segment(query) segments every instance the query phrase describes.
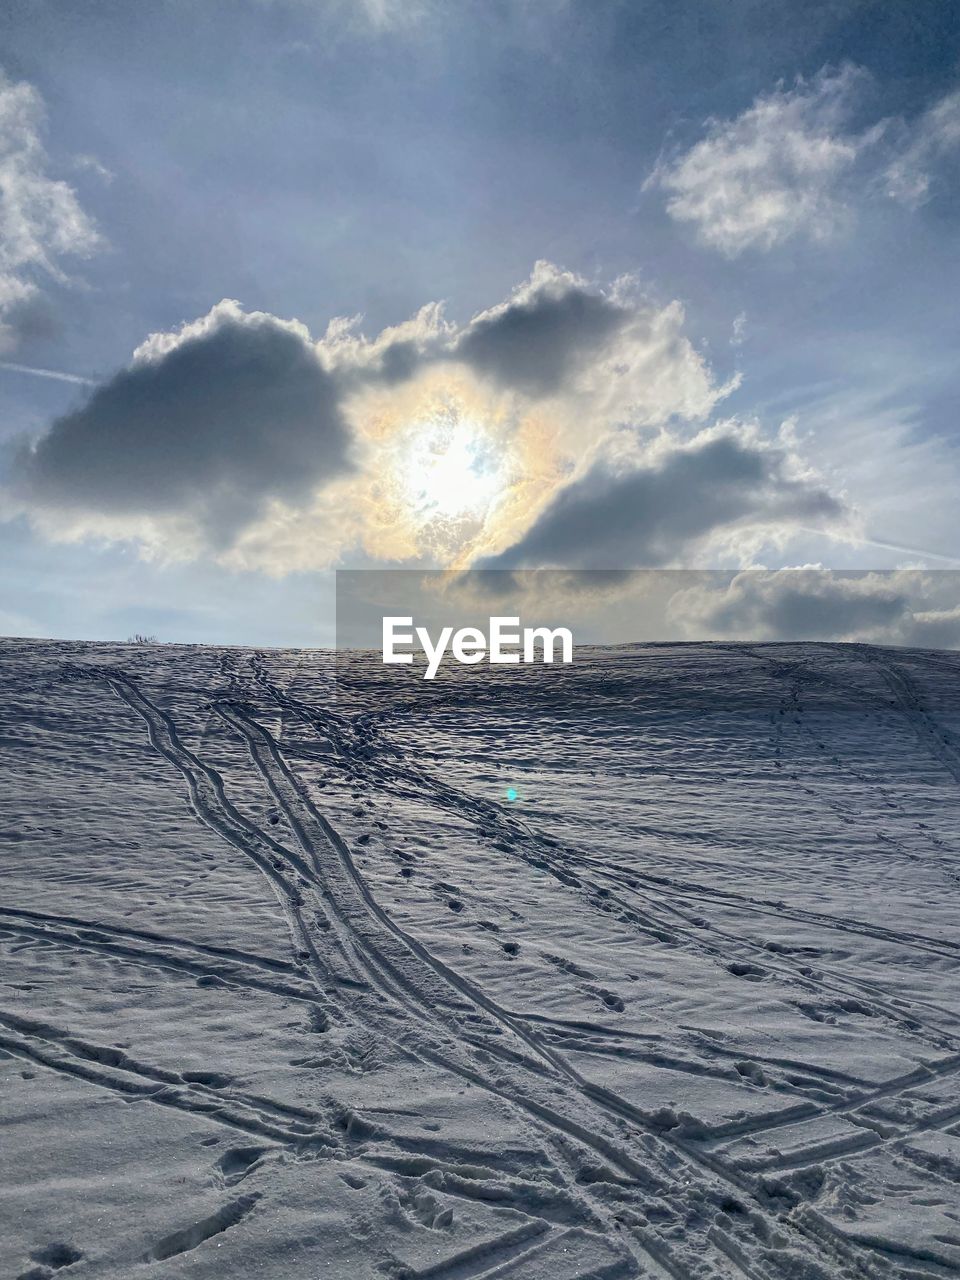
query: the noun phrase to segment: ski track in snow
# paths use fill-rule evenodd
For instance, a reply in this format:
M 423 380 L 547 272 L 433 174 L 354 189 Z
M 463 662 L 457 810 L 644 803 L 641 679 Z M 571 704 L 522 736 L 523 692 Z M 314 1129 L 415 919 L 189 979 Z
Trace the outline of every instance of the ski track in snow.
M 490 1280 L 499 1277 L 809 1280 L 960 1276 L 960 660 L 951 654 L 830 645 L 657 645 L 581 651 L 573 668 L 456 671 L 427 686 L 402 681 L 369 658 L 311 652 L 2 641 L 2 713 L 0 1111 L 7 1154 L 0 1179 L 0 1275 L 16 1277 L 232 1276 Z

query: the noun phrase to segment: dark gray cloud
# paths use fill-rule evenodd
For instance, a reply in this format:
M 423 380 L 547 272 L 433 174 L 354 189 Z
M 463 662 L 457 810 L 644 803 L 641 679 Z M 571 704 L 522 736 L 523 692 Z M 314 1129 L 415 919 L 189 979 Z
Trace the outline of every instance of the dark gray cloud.
M 632 582 L 640 575 L 634 569 L 513 570 L 489 568 L 479 568 L 451 573 L 451 581 L 456 590 L 466 597 L 521 601 L 529 597 L 534 589 L 551 593 L 556 598 L 590 594 L 600 595 L 620 590 Z
M 223 304 L 174 340 L 147 350 L 132 365 L 95 390 L 84 406 L 58 419 L 33 448 L 22 451 L 14 466 L 14 481 L 25 498 L 37 505 L 110 515 L 193 515 L 214 543 L 224 544 L 272 498 L 304 499 L 326 480 L 349 468 L 349 435 L 339 407 L 337 387 L 303 330 L 263 315 L 246 315 L 232 304 Z
M 960 646 L 960 575 L 953 572 L 931 573 L 905 570 L 886 573 L 838 573 L 822 569 L 788 569 L 776 571 L 748 570 L 719 587 L 711 583 L 689 587 L 677 593 L 670 602 L 667 614 L 692 637 L 722 639 L 857 641 L 950 648 Z
M 452 353 L 479 373 L 534 397 L 555 393 L 631 319 L 632 310 L 576 281 L 560 278 L 537 279 L 536 274 L 530 286 L 503 305 L 475 318 L 457 341 Z
M 13 487 L 26 506 L 62 517 L 99 518 L 127 518 L 135 537 L 140 518 L 186 518 L 211 549 L 228 550 L 273 499 L 304 507 L 327 481 L 349 470 L 351 437 L 341 404 L 365 384 L 400 382 L 431 364 L 452 358 L 485 367 L 502 385 L 525 380 L 545 393 L 612 340 L 637 313 L 585 288 L 572 276 L 536 274 L 508 303 L 474 320 L 451 346 L 443 327 L 423 325 L 423 334 L 397 330 L 397 340 L 339 351 L 319 349 L 302 326 L 225 302 L 177 333 L 153 335 L 128 367 L 95 390 L 85 404 L 63 416 L 31 447 L 19 451 L 13 465 Z M 841 515 L 841 505 L 824 488 L 792 476 L 787 455 L 732 430 L 674 448 L 652 464 L 624 471 L 602 463 L 559 493 L 529 531 L 507 551 L 477 567 L 496 570 L 558 566 L 569 574 L 565 593 L 618 591 L 625 567 L 658 565 L 681 559 L 687 547 L 715 531 L 745 524 L 817 522 Z M 493 574 L 486 592 L 510 590 L 511 576 Z M 577 570 L 591 570 L 581 584 Z
M 659 309 L 592 286 L 542 261 L 505 303 L 483 312 L 461 329 L 443 319 L 440 304 L 428 304 L 409 320 L 368 341 L 351 320 L 333 321 L 323 341 L 314 342 L 304 326 L 264 313 L 248 313 L 228 299 L 176 332 L 153 334 L 134 355 L 132 363 L 93 391 L 86 403 L 58 418 L 32 446 L 23 448 L 14 462 L 9 490 L 13 503 L 32 512 L 39 524 L 72 531 L 167 541 L 194 554 L 201 545 L 221 552 L 236 546 L 240 534 L 255 524 L 272 498 L 305 510 L 325 482 L 350 468 L 353 419 L 366 389 L 398 387 L 430 370 L 456 363 L 494 381 L 500 389 L 533 397 L 554 394 L 559 427 L 576 435 L 592 405 L 587 442 L 625 420 L 649 424 L 679 418 L 701 419 L 724 392 L 682 332 L 683 314 L 677 303 Z M 324 557 L 333 560 L 342 549 L 324 534 Z
M 919 647 L 960 649 L 960 603 L 952 608 L 918 611 L 911 615 L 907 643 Z M 954 593 L 954 600 L 960 601 L 960 589 Z
M 415 376 L 424 359 L 423 352 L 411 341 L 401 340 L 390 343 L 384 348 L 379 367 L 375 372 L 375 376 L 388 385 L 399 384 Z M 369 372 L 364 375 L 370 377 Z
M 649 344 L 661 311 L 635 300 L 629 304 L 548 263 L 538 261 L 529 280 L 513 291 L 508 300 L 479 314 L 463 327 L 445 321 L 440 304 L 429 304 L 408 322 L 384 331 L 372 344 L 351 332 L 360 317 L 343 324 L 346 341 L 341 337 L 340 359 L 333 358 L 345 386 L 358 387 L 373 383 L 395 386 L 416 376 L 424 367 L 453 361 L 468 366 L 472 371 L 502 387 L 536 398 L 562 391 L 588 363 L 609 354 L 625 329 L 632 325 L 635 345 Z
M 751 637 L 798 640 L 848 638 L 901 623 L 910 608 L 904 592 L 885 582 L 835 577 L 826 572 L 801 570 L 778 573 L 746 572 L 740 575 L 722 591 L 692 589 L 679 595 L 672 604 L 671 615 L 708 634 L 724 637 Z
M 625 566 L 655 566 L 675 560 L 684 547 L 722 527 L 750 522 L 821 521 L 840 516 L 844 508 L 825 488 L 789 476 L 786 456 L 780 450 L 761 448 L 732 435 L 715 437 L 695 447 L 674 450 L 656 465 L 620 474 L 601 464 L 560 492 L 525 536 L 507 550 L 478 567 L 489 568 L 557 566 L 575 568 L 621 568 Z

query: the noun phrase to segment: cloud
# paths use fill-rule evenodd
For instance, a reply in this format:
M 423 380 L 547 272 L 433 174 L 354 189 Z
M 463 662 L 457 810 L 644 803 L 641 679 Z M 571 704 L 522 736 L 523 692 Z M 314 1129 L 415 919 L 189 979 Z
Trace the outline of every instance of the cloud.
M 540 262 L 528 282 L 515 291 L 509 300 L 475 317 L 456 343 L 452 353 L 479 373 L 534 396 L 550 395 L 562 389 L 607 345 L 615 334 L 627 327 L 633 317 L 631 309 L 616 298 L 589 288 L 583 281 Z
M 433 0 L 331 0 L 324 0 L 319 4 L 314 0 L 290 0 L 290 3 L 306 10 L 313 10 L 327 21 L 332 17 L 348 27 L 360 32 L 372 30 L 377 33 L 387 33 L 420 23 L 430 16 L 434 7 Z
M 960 575 L 951 572 L 929 573 L 907 570 L 884 573 L 841 574 L 818 568 L 772 570 L 746 570 L 719 588 L 712 583 L 686 588 L 676 593 L 668 607 L 668 617 L 690 637 L 720 639 L 855 641 L 940 648 L 960 648 Z
M 638 435 L 655 431 L 682 432 L 702 424 L 737 381 L 720 382 L 685 333 L 684 309 L 677 303 L 657 304 L 626 278 L 604 288 L 542 261 L 504 303 L 482 312 L 462 327 L 447 321 L 435 305 L 423 309 L 412 320 L 369 341 L 341 324 L 322 341 L 326 359 L 351 390 L 345 409 L 366 460 L 346 507 L 363 526 L 360 538 L 365 553 L 379 559 L 425 556 L 426 562 L 462 568 L 520 538 L 557 491 L 601 452 L 622 455 Z M 315 544 L 326 514 L 317 512 L 298 522 L 297 542 L 306 548 Z M 459 487 L 443 461 L 461 452 L 473 457 L 470 481 Z M 507 349 L 506 337 L 523 340 L 529 368 L 522 368 Z M 480 491 L 486 501 L 458 503 L 458 498 Z M 440 492 L 429 476 L 450 478 Z
M 330 477 L 348 469 L 348 432 L 339 407 L 337 387 L 302 326 L 261 313 L 244 313 L 235 302 L 224 301 L 204 318 L 174 333 L 154 335 L 136 351 L 132 364 L 95 390 L 85 405 L 59 419 L 34 446 L 21 452 L 15 471 L 20 493 L 37 508 L 88 510 L 109 517 L 191 515 L 215 545 L 224 545 L 273 498 L 304 500 Z
M 703 435 L 703 423 L 734 383 L 720 384 L 684 332 L 684 310 L 675 302 L 659 306 L 623 279 L 604 289 L 542 261 L 508 299 L 459 326 L 446 319 L 438 302 L 369 339 L 356 318 L 334 320 L 317 340 L 300 324 L 222 301 L 201 319 L 147 339 L 122 369 L 15 455 L 4 497 L 7 514 L 23 513 L 49 538 L 135 540 L 147 555 L 169 558 L 214 557 L 237 568 L 282 573 L 353 561 L 434 563 L 459 569 L 511 546 L 533 555 L 554 542 L 573 568 L 605 555 L 611 567 L 679 554 L 709 531 L 833 512 L 825 495 L 791 473 L 786 456 L 744 435 Z M 589 526 L 590 536 L 575 546 L 560 527 Z M 685 520 L 676 500 L 696 508 Z
M 839 500 L 809 477 L 795 473 L 794 461 L 783 449 L 762 443 L 748 432 L 727 428 L 704 431 L 686 446 L 664 443 L 641 465 L 619 472 L 604 460 L 561 491 L 522 538 L 480 566 L 485 568 L 544 567 L 598 568 L 651 567 L 680 561 L 717 531 L 749 527 L 821 524 L 839 520 L 845 511 Z
M 707 121 L 705 136 L 688 149 L 660 161 L 643 186 L 666 192 L 666 211 L 675 221 L 691 225 L 701 243 L 732 258 L 749 249 L 769 250 L 795 237 L 823 242 L 854 223 L 857 199 L 880 192 L 913 209 L 929 199 L 933 168 L 960 143 L 960 91 L 949 92 L 912 122 L 887 118 L 857 132 L 850 126 L 861 90 L 870 77 L 864 69 L 847 63 L 837 71 L 825 68 L 810 81 L 799 77 L 792 88 L 777 87 L 733 119 Z M 859 188 L 852 180 L 859 173 Z
M 955 91 L 944 96 L 924 113 L 912 128 L 905 131 L 905 141 L 901 153 L 892 160 L 885 172 L 886 190 L 890 196 L 911 208 L 917 208 L 929 199 L 932 185 L 932 169 L 948 151 L 960 147 L 960 91 Z
M 375 30 L 387 30 L 421 21 L 426 17 L 431 6 L 424 0 L 363 0 L 355 7 Z
M 0 351 L 13 349 L 17 343 L 19 331 L 36 324 L 39 278 L 61 283 L 68 281 L 60 262 L 65 257 L 87 257 L 102 243 L 96 227 L 81 207 L 72 186 L 48 176 L 48 158 L 43 144 L 44 106 L 39 92 L 27 82 L 13 83 L 0 73 Z
M 429 303 L 407 322 L 388 328 L 371 341 L 357 332 L 361 317 L 333 320 L 322 342 L 326 360 L 345 381 L 351 378 L 357 387 L 381 384 L 392 388 L 414 377 L 422 369 L 439 364 L 466 367 L 497 392 L 514 393 L 527 400 L 554 400 L 549 411 L 562 419 L 561 402 L 577 406 L 580 440 L 592 429 L 583 425 L 585 416 L 603 429 L 618 421 L 659 426 L 674 417 L 701 421 L 737 384 L 737 379 L 717 386 L 706 363 L 684 332 L 685 314 L 678 301 L 662 305 L 641 294 L 632 279 L 625 277 L 604 288 L 541 260 L 505 301 L 476 315 L 463 327 L 448 322 L 441 303 Z
M 667 192 L 666 210 L 676 221 L 692 224 L 701 242 L 732 257 L 749 248 L 769 249 L 799 234 L 816 240 L 828 238 L 847 218 L 840 183 L 866 147 L 876 140 L 875 130 L 858 135 L 845 130 L 852 97 L 865 73 L 849 65 L 836 72 L 823 71 L 810 82 L 799 78 L 792 89 L 779 88 L 759 98 L 735 120 L 709 120 L 706 136 L 685 152 L 659 165 L 646 184 Z

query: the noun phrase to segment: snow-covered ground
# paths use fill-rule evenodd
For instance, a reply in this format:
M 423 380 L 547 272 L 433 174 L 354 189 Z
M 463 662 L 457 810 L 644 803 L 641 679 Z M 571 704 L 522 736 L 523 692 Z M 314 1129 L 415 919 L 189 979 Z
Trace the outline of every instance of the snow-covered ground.
M 825 645 L 686 645 L 581 651 L 573 668 L 476 669 L 416 685 L 362 657 L 344 660 L 336 680 L 329 654 L 5 641 L 0 644 L 0 941 L 4 950 L 0 1002 L 0 1274 L 7 1278 L 178 1277 L 487 1280 L 499 1279 L 939 1277 L 960 1274 L 960 662 L 951 654 Z

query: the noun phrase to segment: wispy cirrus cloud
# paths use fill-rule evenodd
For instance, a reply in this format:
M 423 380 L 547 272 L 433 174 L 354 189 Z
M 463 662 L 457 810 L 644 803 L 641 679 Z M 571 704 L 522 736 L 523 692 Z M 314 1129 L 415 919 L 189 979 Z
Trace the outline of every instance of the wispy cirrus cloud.
M 960 90 L 947 94 L 922 114 L 912 127 L 906 131 L 905 145 L 887 166 L 884 176 L 888 195 L 912 208 L 917 208 L 929 199 L 934 185 L 934 170 L 948 152 L 960 147 Z
M 67 182 L 49 176 L 49 160 L 43 141 L 45 114 L 43 99 L 35 87 L 25 81 L 13 82 L 0 72 L 0 351 L 15 348 L 20 326 L 29 327 L 32 310 L 37 304 L 42 280 L 64 283 L 68 278 L 62 263 L 64 258 L 89 256 L 103 243 L 99 231 L 81 205 L 74 189 Z

